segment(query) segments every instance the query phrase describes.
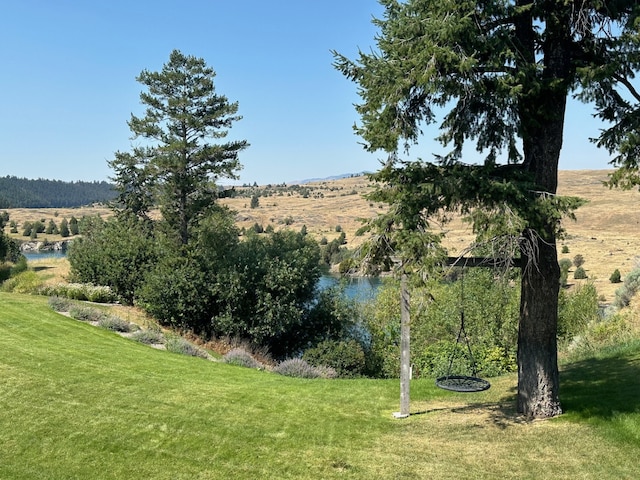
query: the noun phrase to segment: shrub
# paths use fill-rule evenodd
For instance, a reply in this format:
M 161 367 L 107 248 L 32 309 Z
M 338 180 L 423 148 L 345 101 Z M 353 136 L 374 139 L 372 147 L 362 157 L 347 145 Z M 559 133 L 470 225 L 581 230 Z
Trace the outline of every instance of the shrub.
M 38 293 L 42 285 L 43 281 L 37 274 L 37 273 L 31 270 L 28 270 L 10 278 L 3 283 L 2 286 L 3 291 L 18 293 L 33 294 Z
M 92 308 L 82 305 L 74 305 L 70 308 L 69 313 L 71 317 L 77 320 L 89 322 L 99 322 L 107 317 L 108 315 L 100 310 Z
M 599 308 L 598 304 L 597 291 L 593 283 L 589 282 L 580 286 L 572 293 L 561 291 L 559 297 L 558 322 L 558 336 L 565 341 L 569 341 L 578 334 L 582 333 L 588 324 L 599 320 Z
M 42 295 L 65 297 L 71 299 L 83 301 L 90 301 L 96 303 L 111 303 L 117 300 L 117 295 L 107 286 L 96 286 L 91 284 L 77 283 L 57 283 L 59 284 L 43 286 L 40 290 Z
M 48 304 L 50 308 L 57 312 L 68 312 L 73 304 L 69 299 L 56 296 L 51 296 L 48 300 Z
M 250 353 L 245 350 L 241 348 L 235 348 L 226 353 L 223 357 L 223 362 L 230 364 L 240 366 L 248 368 L 261 368 L 264 366 L 254 358 Z
M 580 254 L 578 254 L 574 256 L 573 261 L 574 266 L 577 268 L 581 267 L 585 262 L 584 257 Z
M 166 350 L 171 352 L 189 356 L 193 356 L 203 358 L 209 358 L 206 352 L 183 338 L 178 336 L 172 336 L 166 339 L 165 344 Z
M 281 362 L 272 370 L 276 373 L 286 376 L 302 378 L 330 378 L 326 373 L 330 373 L 330 369 L 326 367 L 322 368 L 314 367 L 304 360 L 300 358 L 291 358 Z
M 619 309 L 627 306 L 640 288 L 640 268 L 636 268 L 628 274 L 626 276 L 623 286 L 616 290 L 616 297 L 614 301 L 614 306 Z
M 130 332 L 132 329 L 132 324 L 118 317 L 114 316 L 106 316 L 98 321 L 98 326 L 105 329 L 117 332 Z
M 161 332 L 154 330 L 138 330 L 132 334 L 131 338 L 136 341 L 145 344 L 149 345 L 158 344 L 163 344 L 165 340 Z
M 567 245 L 563 245 L 562 248 L 561 252 L 564 254 L 568 254 L 569 252 L 569 247 Z
M 345 341 L 327 340 L 320 343 L 315 347 L 304 352 L 303 359 L 314 366 L 325 366 L 332 367 L 336 372 L 339 377 L 345 378 L 362 376 L 365 369 L 365 354 L 361 345 L 354 340 Z
M 574 279 L 584 279 L 588 278 L 586 273 L 583 267 L 581 266 L 577 268 L 576 269 L 574 273 Z
M 619 269 L 615 269 L 613 273 L 611 275 L 609 279 L 611 283 L 620 283 L 621 281 L 621 275 Z

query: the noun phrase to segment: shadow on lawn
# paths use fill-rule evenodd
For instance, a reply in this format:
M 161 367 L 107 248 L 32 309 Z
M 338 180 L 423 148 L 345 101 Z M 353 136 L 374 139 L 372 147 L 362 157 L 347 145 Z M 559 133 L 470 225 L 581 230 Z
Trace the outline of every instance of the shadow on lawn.
M 573 363 L 566 368 L 562 370 L 560 380 L 560 395 L 564 412 L 584 418 L 596 417 L 605 418 L 610 418 L 619 413 L 630 413 L 640 411 L 640 352 L 633 354 L 621 355 L 604 358 L 592 358 Z

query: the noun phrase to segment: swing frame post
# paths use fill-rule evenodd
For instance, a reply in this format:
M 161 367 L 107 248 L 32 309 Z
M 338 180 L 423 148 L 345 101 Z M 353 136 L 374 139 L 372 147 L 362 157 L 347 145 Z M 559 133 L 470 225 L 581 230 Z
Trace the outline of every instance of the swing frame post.
M 410 414 L 410 383 L 411 377 L 410 354 L 410 293 L 407 284 L 407 275 L 403 273 L 401 279 L 401 297 L 400 301 L 401 313 L 401 346 L 400 371 L 400 411 L 393 414 L 394 418 L 407 418 Z

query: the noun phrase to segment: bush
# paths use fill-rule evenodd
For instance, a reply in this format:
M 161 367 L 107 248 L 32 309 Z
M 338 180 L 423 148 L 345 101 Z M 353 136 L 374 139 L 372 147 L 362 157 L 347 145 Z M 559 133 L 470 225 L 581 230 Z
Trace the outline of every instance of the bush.
M 99 322 L 107 318 L 109 316 L 100 310 L 92 308 L 82 305 L 74 305 L 70 308 L 69 313 L 71 317 L 77 320 L 89 322 Z
M 561 290 L 559 297 L 558 326 L 558 335 L 560 339 L 568 342 L 577 335 L 583 332 L 587 325 L 600 319 L 598 301 L 596 287 L 590 282 L 576 288 L 574 292 L 570 293 Z
M 177 336 L 172 336 L 166 339 L 165 344 L 166 350 L 171 352 L 189 356 L 193 356 L 203 358 L 208 358 L 208 354 L 203 350 L 181 337 Z
M 51 296 L 48 300 L 48 304 L 50 308 L 57 312 L 68 312 L 73 304 L 69 299 L 56 296 Z
M 86 301 L 97 303 L 111 303 L 117 301 L 117 295 L 107 286 L 98 286 L 90 284 L 76 283 L 57 283 L 59 284 L 43 286 L 39 292 L 44 295 L 64 297 L 75 300 Z
M 611 275 L 609 279 L 611 283 L 620 283 L 621 281 L 621 275 L 619 269 L 615 269 L 613 273 Z
M 614 306 L 619 309 L 627 306 L 640 288 L 640 268 L 636 268 L 626 276 L 623 286 L 616 290 L 616 297 L 614 301 Z
M 570 253 L 569 252 L 569 247 L 567 245 L 563 245 L 562 248 L 561 253 L 566 254 Z
M 114 316 L 106 316 L 98 321 L 98 326 L 105 329 L 117 332 L 122 332 L 124 333 L 132 331 L 132 324 L 118 317 Z
M 577 268 L 581 267 L 585 262 L 584 257 L 580 254 L 578 254 L 574 256 L 573 261 L 573 265 Z
M 235 348 L 226 353 L 223 357 L 223 362 L 230 364 L 240 366 L 248 368 L 261 368 L 264 366 L 254 358 L 250 353 L 245 350 L 241 348 Z
M 2 291 L 29 294 L 34 294 L 38 293 L 44 281 L 37 275 L 37 273 L 31 270 L 27 270 L 6 280 L 2 285 Z
M 574 279 L 584 279 L 588 278 L 586 273 L 583 267 L 581 266 L 577 268 L 576 269 L 574 273 Z
M 281 362 L 272 370 L 276 373 L 286 376 L 302 378 L 332 378 L 330 375 L 334 373 L 329 367 L 321 367 L 323 368 L 314 367 L 304 360 L 300 358 L 292 358 Z
M 161 332 L 154 330 L 138 330 L 132 334 L 131 339 L 141 343 L 149 345 L 158 344 L 163 344 L 165 340 Z
M 327 340 L 318 344 L 316 347 L 306 350 L 303 355 L 303 360 L 315 366 L 327 366 L 333 368 L 339 377 L 346 378 L 363 376 L 365 368 L 365 354 L 361 345 L 354 340 L 345 341 Z

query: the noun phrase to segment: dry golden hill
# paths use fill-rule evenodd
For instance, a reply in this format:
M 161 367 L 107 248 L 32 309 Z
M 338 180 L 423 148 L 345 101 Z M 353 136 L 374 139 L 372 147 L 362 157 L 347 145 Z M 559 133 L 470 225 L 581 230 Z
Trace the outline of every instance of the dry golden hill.
M 565 244 L 570 251 L 558 257 L 571 259 L 579 253 L 585 260 L 584 268 L 600 293 L 607 301 L 611 301 L 618 286 L 609 282 L 609 277 L 617 267 L 623 277 L 639 264 L 640 258 L 640 194 L 639 190 L 625 191 L 604 187 L 602 183 L 607 177 L 608 171 L 585 170 L 581 171 L 560 171 L 558 194 L 579 196 L 590 202 L 576 212 L 577 221 L 565 221 L 566 238 L 559 243 L 559 252 Z M 274 189 L 271 196 L 260 196 L 258 208 L 250 208 L 250 197 L 224 199 L 223 203 L 235 210 L 238 226 L 248 228 L 257 223 L 265 228 L 271 224 L 275 229 L 288 228 L 299 230 L 304 224 L 309 234 L 319 240 L 324 237 L 330 241 L 344 231 L 350 248 L 358 246 L 365 238 L 354 235 L 362 224 L 358 219 L 374 217 L 385 207 L 365 200 L 362 195 L 373 188 L 365 177 L 360 176 L 336 180 L 318 181 L 300 187 L 299 191 Z M 57 223 L 65 217 L 101 214 L 106 217 L 111 213 L 105 208 L 86 209 L 8 209 L 10 219 L 21 224 L 26 221 L 54 219 Z M 446 225 L 448 236 L 447 245 L 453 255 L 458 254 L 473 239 L 469 227 L 458 220 Z M 39 241 L 46 235 L 40 234 Z M 50 236 L 49 240 L 60 239 Z M 17 234 L 16 238 L 26 239 Z M 573 282 L 571 272 L 569 278 Z

